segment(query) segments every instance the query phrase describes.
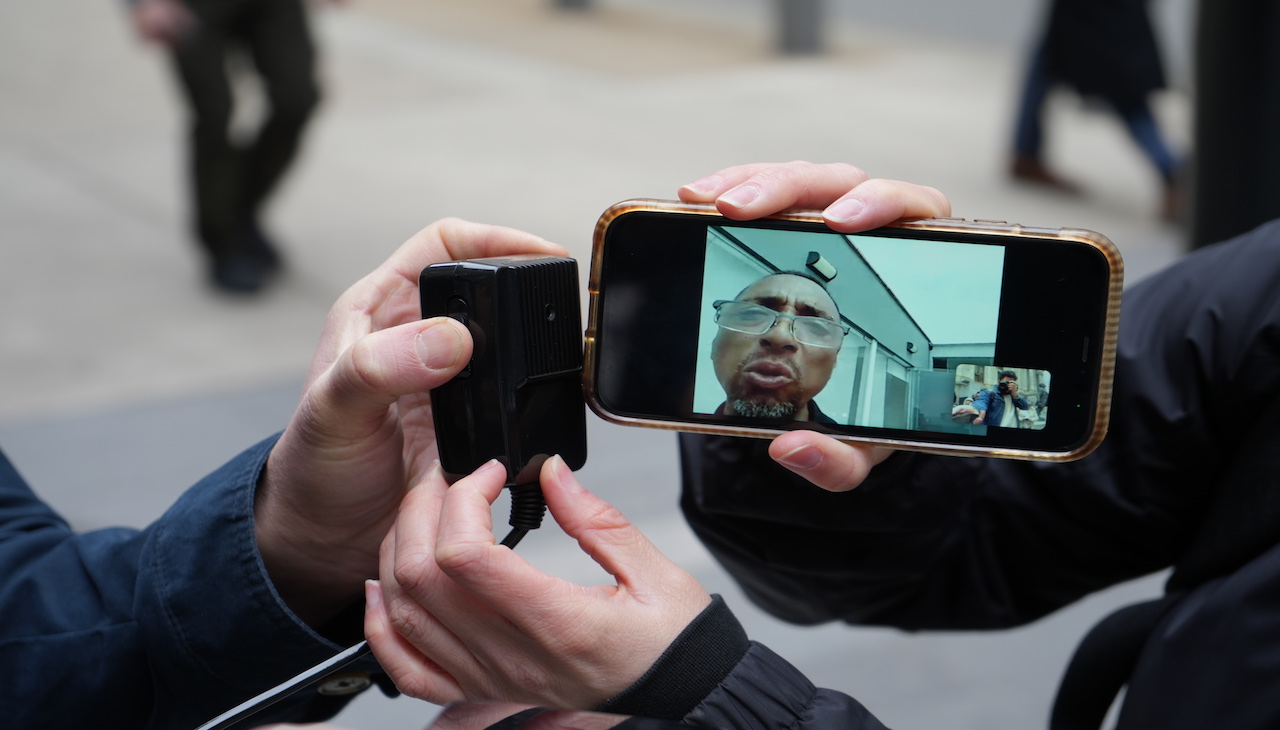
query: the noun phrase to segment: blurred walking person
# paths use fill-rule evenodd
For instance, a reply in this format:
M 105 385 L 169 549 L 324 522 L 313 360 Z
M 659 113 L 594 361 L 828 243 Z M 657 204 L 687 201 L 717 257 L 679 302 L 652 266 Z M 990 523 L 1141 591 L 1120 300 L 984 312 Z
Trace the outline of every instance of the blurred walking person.
M 1044 135 L 1043 107 L 1054 86 L 1067 85 L 1083 97 L 1103 101 L 1120 117 L 1129 133 L 1156 170 L 1162 182 L 1161 217 L 1171 221 L 1179 220 L 1183 205 L 1178 176 L 1179 163 L 1166 144 L 1149 104 L 1148 95 L 1165 87 L 1165 74 L 1147 8 L 1147 0 L 1052 0 L 1043 35 L 1031 57 L 1016 119 L 1012 173 L 1015 179 L 1078 195 L 1078 185 L 1057 175 L 1043 158 Z
M 282 265 L 280 253 L 261 228 L 262 206 L 295 157 L 304 130 L 318 102 L 319 92 L 315 76 L 315 48 L 302 0 L 132 0 L 132 19 L 140 36 L 168 48 L 190 112 L 190 167 L 195 231 L 207 255 L 211 280 L 221 290 L 244 293 L 258 292 Z M 229 128 L 234 106 L 232 73 L 248 72 L 238 53 L 247 56 L 260 79 L 270 108 L 265 119 L 249 140 L 232 139 Z

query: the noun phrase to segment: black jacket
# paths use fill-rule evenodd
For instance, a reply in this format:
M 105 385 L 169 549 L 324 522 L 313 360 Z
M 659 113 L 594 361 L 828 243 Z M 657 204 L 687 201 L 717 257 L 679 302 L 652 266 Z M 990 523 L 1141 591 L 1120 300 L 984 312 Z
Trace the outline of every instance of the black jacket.
M 1165 87 L 1165 76 L 1155 35 L 1147 10 L 1148 0 L 1055 0 L 1049 12 L 1044 45 L 1050 75 L 1071 85 L 1080 95 L 1100 97 L 1122 107 L 1144 102 L 1148 94 Z
M 1143 650 L 1126 697 L 1119 728 L 1280 728 L 1280 554 L 1273 526 L 1280 524 L 1280 430 L 1265 423 L 1280 406 L 1280 221 L 1228 243 L 1202 250 L 1128 291 L 1122 314 L 1110 435 L 1096 453 L 1070 464 L 1043 464 L 898 453 L 875 470 L 869 480 L 853 492 L 828 494 L 769 461 L 764 441 L 682 435 L 685 485 L 682 506 L 697 534 L 758 604 L 781 618 L 798 623 L 841 621 L 916 629 L 994 628 L 1027 623 L 1106 586 L 1180 563 L 1213 510 L 1239 509 L 1240 542 L 1197 553 L 1230 557 L 1225 578 L 1214 566 L 1196 566 L 1201 579 L 1165 616 Z

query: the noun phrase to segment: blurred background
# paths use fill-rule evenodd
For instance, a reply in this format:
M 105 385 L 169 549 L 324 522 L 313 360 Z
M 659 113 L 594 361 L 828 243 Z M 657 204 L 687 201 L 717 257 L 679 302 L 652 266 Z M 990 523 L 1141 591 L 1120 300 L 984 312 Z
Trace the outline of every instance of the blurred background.
M 779 0 L 594 0 L 576 11 L 555 0 L 353 0 L 312 13 L 324 97 L 295 164 L 264 216 L 286 261 L 283 273 L 256 295 L 229 295 L 210 286 L 188 223 L 183 110 L 165 54 L 137 39 L 122 1 L 9 2 L 0 5 L 0 408 L 0 444 L 33 486 L 80 529 L 149 523 L 195 480 L 287 422 L 329 304 L 417 229 L 446 214 L 523 228 L 563 244 L 585 261 L 596 216 L 610 204 L 629 197 L 674 197 L 677 186 L 730 164 L 798 159 L 852 162 L 874 175 L 933 185 L 950 195 L 956 216 L 1099 230 L 1120 246 L 1130 284 L 1183 254 L 1183 231 L 1161 218 L 1161 182 L 1116 118 L 1068 93 L 1049 97 L 1046 158 L 1084 191 L 1074 196 L 1017 182 L 1009 174 L 1013 120 L 1029 55 L 1041 31 L 1045 6 L 1032 0 L 827 0 L 814 27 L 785 16 Z M 1158 577 L 1120 586 L 1029 627 L 997 633 L 908 635 L 888 629 L 788 626 L 753 609 L 692 537 L 679 514 L 675 438 L 668 434 L 606 425 L 593 418 L 585 483 L 625 510 L 665 551 L 729 601 L 752 634 L 795 663 L 818 684 L 848 691 L 894 728 L 1022 728 L 1043 726 L 1060 673 L 1079 636 L 1110 607 L 1159 592 Z M 1152 7 L 1171 87 L 1150 98 L 1169 145 L 1182 154 L 1188 146 L 1191 0 L 1166 0 Z M 437 707 L 369 692 L 336 720 L 359 730 L 407 730 L 427 725 Z M 603 579 L 552 526 L 528 537 L 519 549 L 539 567 L 578 580 Z M 263 111 L 260 88 L 239 84 L 235 124 L 250 128 Z M 807 27 L 820 30 L 810 48 L 785 37 Z

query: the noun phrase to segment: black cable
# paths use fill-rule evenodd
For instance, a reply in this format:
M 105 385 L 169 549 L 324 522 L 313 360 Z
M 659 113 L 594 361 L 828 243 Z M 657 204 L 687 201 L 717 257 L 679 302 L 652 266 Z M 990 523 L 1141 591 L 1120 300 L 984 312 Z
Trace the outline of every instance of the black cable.
M 546 504 L 539 484 L 535 483 L 514 485 L 510 486 L 511 496 L 511 503 L 509 523 L 513 528 L 499 544 L 513 549 L 529 531 L 540 527 L 546 511 Z
M 528 532 L 528 530 L 518 528 L 514 528 L 498 543 L 513 550 Z

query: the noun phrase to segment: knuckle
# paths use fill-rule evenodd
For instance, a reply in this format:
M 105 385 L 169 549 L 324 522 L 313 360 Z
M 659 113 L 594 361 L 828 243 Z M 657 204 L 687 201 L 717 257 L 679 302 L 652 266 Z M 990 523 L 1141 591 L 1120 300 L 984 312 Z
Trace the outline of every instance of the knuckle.
M 425 623 L 424 610 L 411 601 L 404 598 L 398 598 L 389 602 L 387 606 L 388 623 L 392 631 L 416 647 L 425 645 L 427 637 L 427 629 Z
M 844 177 L 859 181 L 859 183 L 864 182 L 870 179 L 868 174 L 861 168 L 851 164 L 842 162 L 830 163 L 826 166 L 840 177 Z
M 430 701 L 434 700 L 434 688 L 431 682 L 425 677 L 416 672 L 408 671 L 400 671 L 393 674 L 391 678 L 397 689 L 403 694 L 421 700 Z
M 432 576 L 435 568 L 433 556 L 428 552 L 417 549 L 403 549 L 398 551 L 392 573 L 396 584 L 406 593 L 412 596 L 430 595 L 433 583 Z
M 591 508 L 590 517 L 590 523 L 603 530 L 617 530 L 631 527 L 631 523 L 617 507 L 601 500 Z
M 353 393 L 379 393 L 383 388 L 383 378 L 374 349 L 366 339 L 360 339 L 353 343 L 347 351 L 347 366 L 339 370 L 340 380 L 336 385 L 342 391 Z
M 487 560 L 488 553 L 485 545 L 479 543 L 465 542 L 451 542 L 441 544 L 436 547 L 434 554 L 434 560 L 444 574 L 454 578 L 472 574 L 483 567 Z
M 951 211 L 950 201 L 944 193 L 937 189 L 932 187 L 923 187 L 924 193 L 938 209 L 940 215 L 949 215 Z
M 583 524 L 590 526 L 584 531 L 591 533 L 600 541 L 615 545 L 633 545 L 646 540 L 618 508 L 606 503 L 602 503 L 595 506 L 584 516 Z

